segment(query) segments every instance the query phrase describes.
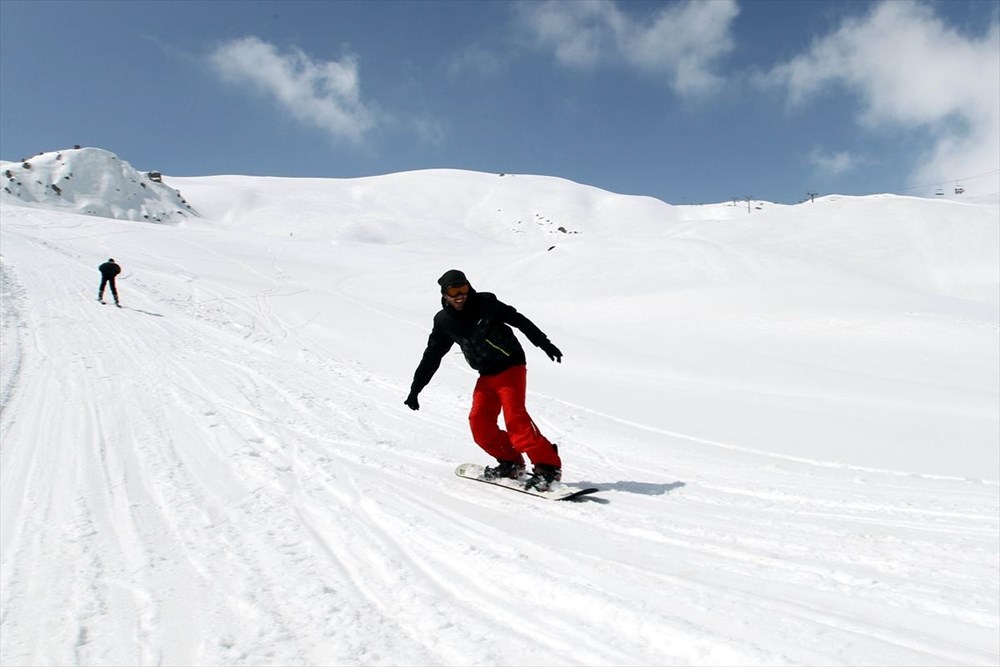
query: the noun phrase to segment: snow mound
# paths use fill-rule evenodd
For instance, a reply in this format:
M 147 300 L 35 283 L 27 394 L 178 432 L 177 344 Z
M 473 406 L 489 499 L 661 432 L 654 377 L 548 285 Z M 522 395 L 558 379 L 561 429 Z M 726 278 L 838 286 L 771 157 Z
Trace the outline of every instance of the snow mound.
M 109 218 L 160 223 L 175 222 L 196 214 L 178 191 L 162 183 L 157 172 L 140 173 L 113 153 L 97 148 L 75 148 L 62 151 L 43 153 L 21 162 L 0 162 L 4 183 L 1 195 L 5 203 L 19 203 L 47 209 Z

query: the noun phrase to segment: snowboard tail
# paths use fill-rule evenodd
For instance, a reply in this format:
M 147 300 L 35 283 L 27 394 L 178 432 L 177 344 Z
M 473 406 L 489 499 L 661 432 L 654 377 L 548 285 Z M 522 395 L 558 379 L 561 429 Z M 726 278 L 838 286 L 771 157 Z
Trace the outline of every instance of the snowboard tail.
M 555 481 L 548 491 L 541 491 L 525 488 L 523 482 L 509 478 L 487 479 L 483 477 L 484 466 L 471 463 L 465 463 L 458 466 L 455 471 L 457 476 L 484 483 L 550 500 L 574 500 L 600 491 L 596 488 L 585 488 L 568 485 Z

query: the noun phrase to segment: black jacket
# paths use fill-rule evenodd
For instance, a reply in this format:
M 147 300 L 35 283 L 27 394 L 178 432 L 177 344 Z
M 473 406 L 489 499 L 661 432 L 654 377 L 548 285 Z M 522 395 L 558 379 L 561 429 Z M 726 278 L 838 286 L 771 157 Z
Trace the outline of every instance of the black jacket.
M 111 279 L 118 275 L 121 271 L 121 267 L 117 263 L 111 262 L 105 262 L 98 267 L 100 272 L 105 279 Z
M 526 364 L 525 352 L 510 326 L 518 328 L 536 346 L 543 346 L 549 342 L 547 336 L 526 317 L 488 292 L 480 293 L 471 290 L 462 311 L 456 311 L 442 298 L 442 310 L 435 315 L 433 326 L 422 359 L 415 372 L 411 389 L 414 395 L 420 392 L 429 382 L 439 367 L 442 359 L 454 343 L 458 343 L 469 365 L 483 375 L 494 375 L 514 366 Z

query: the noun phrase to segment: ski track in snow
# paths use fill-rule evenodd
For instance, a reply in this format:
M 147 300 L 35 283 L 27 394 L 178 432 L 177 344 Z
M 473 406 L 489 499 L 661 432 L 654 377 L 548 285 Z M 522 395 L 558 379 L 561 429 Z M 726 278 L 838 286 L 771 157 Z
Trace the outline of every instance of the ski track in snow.
M 577 503 L 548 503 L 451 478 L 454 463 L 477 455 L 465 432 L 464 402 L 411 412 L 401 406 L 411 367 L 387 378 L 335 353 L 274 313 L 273 300 L 293 292 L 274 253 L 270 274 L 245 265 L 246 275 L 225 284 L 169 255 L 184 248 L 164 231 L 158 272 L 121 276 L 122 310 L 95 302 L 96 266 L 112 231 L 115 245 L 136 256 L 147 236 L 132 236 L 128 225 L 18 211 L 4 219 L 2 440 L 2 661 L 4 665 L 639 664 L 982 664 L 998 662 L 998 495 L 996 483 L 866 470 L 774 456 L 732 443 L 695 447 L 698 437 L 652 429 L 536 394 L 536 413 L 555 416 L 573 442 L 573 478 L 602 489 L 600 496 Z

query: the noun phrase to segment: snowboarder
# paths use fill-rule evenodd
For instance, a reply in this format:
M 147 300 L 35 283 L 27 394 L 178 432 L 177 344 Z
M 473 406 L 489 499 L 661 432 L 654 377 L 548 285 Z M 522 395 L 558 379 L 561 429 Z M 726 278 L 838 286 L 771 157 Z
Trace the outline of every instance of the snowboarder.
M 533 465 L 532 474 L 525 479 L 525 487 L 547 491 L 553 482 L 561 479 L 561 461 L 556 447 L 542 435 L 526 410 L 526 358 L 523 348 L 510 326 L 518 328 L 534 345 L 540 348 L 554 361 L 561 363 L 562 353 L 535 324 L 491 293 L 475 291 L 462 271 L 451 269 L 438 280 L 442 296 L 442 309 L 435 315 L 425 351 L 414 375 L 410 392 L 404 403 L 413 410 L 419 410 L 418 394 L 430 381 L 454 343 L 458 343 L 469 365 L 481 374 L 474 388 L 469 420 L 474 442 L 499 462 L 496 466 L 486 467 L 483 475 L 489 479 L 506 478 L 521 479 L 525 477 L 524 454 Z M 502 409 L 507 431 L 501 430 L 497 422 Z
M 102 264 L 98 267 L 101 274 L 101 281 L 99 291 L 98 300 L 104 303 L 104 295 L 105 287 L 109 286 L 116 305 L 120 306 L 118 294 L 116 286 L 116 277 L 121 271 L 121 267 L 117 264 L 113 258 L 109 258 L 108 261 Z

